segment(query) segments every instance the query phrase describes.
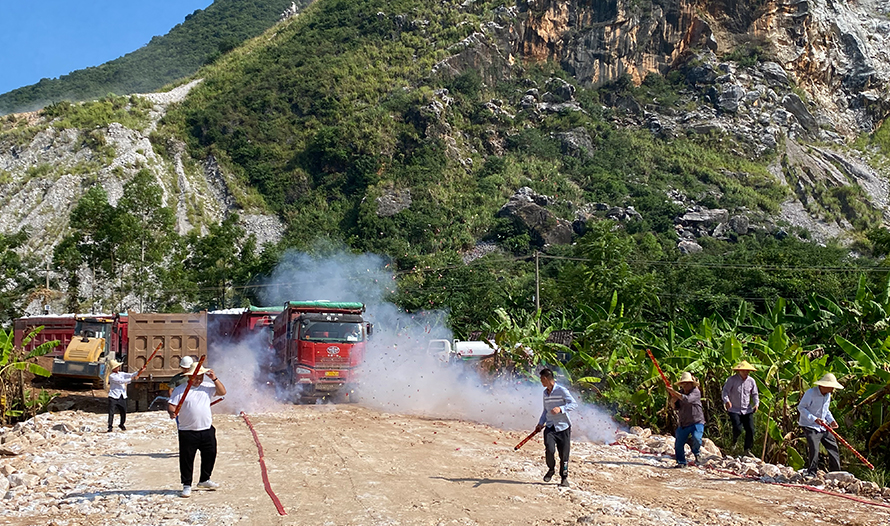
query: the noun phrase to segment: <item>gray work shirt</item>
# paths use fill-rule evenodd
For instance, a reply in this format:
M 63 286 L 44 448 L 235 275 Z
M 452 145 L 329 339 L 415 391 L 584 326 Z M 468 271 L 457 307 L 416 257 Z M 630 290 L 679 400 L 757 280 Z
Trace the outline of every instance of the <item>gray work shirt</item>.
M 688 394 L 684 394 L 679 390 L 680 400 L 674 402 L 679 414 L 679 423 L 680 427 L 687 427 L 696 424 L 705 424 L 703 409 L 701 401 L 701 392 L 698 387 L 694 387 L 692 391 Z
M 754 412 L 754 408 L 759 405 L 759 393 L 754 379 L 750 376 L 743 380 L 739 374 L 735 374 L 728 378 L 723 387 L 722 392 L 722 399 L 724 403 L 730 402 L 731 406 L 727 412 L 744 415 Z

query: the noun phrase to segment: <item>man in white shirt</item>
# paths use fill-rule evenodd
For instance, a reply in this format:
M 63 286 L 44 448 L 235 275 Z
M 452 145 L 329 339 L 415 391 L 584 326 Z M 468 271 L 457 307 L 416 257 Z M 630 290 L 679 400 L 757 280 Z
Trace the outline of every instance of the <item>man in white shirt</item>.
M 215 396 L 224 396 L 227 390 L 212 370 L 201 367 L 194 378 L 176 387 L 168 403 L 168 412 L 171 418 L 177 418 L 178 432 L 180 473 L 183 486 L 181 497 L 190 497 L 196 452 L 201 451 L 201 461 L 199 482 L 197 487 L 210 490 L 218 488 L 219 484 L 210 480 L 217 453 L 216 431 L 212 424 L 211 399 Z M 191 376 L 195 374 L 198 364 L 194 362 L 186 374 Z M 178 418 L 175 414 L 176 407 L 182 401 Z M 191 386 L 186 397 L 185 391 L 190 382 Z
M 120 372 L 121 363 L 111 358 L 106 366 L 112 371 L 109 377 L 108 408 L 108 428 L 107 432 L 113 432 L 113 427 L 114 415 L 118 410 L 121 414 L 119 427 L 122 431 L 126 431 L 125 423 L 127 407 L 126 386 L 136 377 L 141 373 L 144 368 L 134 373 L 126 373 Z
M 808 450 L 807 475 L 812 476 L 816 475 L 818 467 L 820 444 L 824 446 L 828 455 L 829 465 L 829 471 L 840 471 L 840 462 L 837 442 L 834 437 L 825 427 L 837 428 L 838 424 L 831 413 L 829 407 L 832 392 L 836 389 L 843 389 L 843 385 L 838 382 L 833 374 L 827 373 L 819 380 L 814 382 L 815 386 L 805 392 L 799 403 L 798 408 L 800 414 L 799 425 L 803 428 L 807 441 Z

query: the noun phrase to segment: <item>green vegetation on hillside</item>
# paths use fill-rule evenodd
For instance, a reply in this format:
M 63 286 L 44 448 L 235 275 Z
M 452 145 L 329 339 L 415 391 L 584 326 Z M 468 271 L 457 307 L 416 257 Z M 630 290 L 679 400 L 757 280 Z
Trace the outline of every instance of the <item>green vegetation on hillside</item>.
M 152 92 L 167 84 L 191 75 L 200 67 L 236 47 L 242 42 L 259 34 L 274 24 L 285 9 L 291 5 L 291 0 L 217 0 L 204 10 L 197 10 L 163 36 L 156 36 L 145 46 L 133 52 L 99 66 L 78 70 L 54 79 L 43 79 L 38 83 L 13 90 L 0 96 L 0 114 L 28 111 L 62 100 L 79 101 L 94 99 L 113 93 L 119 95 Z M 309 0 L 296 1 L 298 6 L 304 6 Z
M 130 293 L 142 298 L 147 310 L 214 309 L 260 302 L 263 281 L 288 249 L 330 253 L 330 246 L 384 255 L 397 279 L 390 299 L 407 312 L 442 311 L 457 336 L 488 328 L 505 349 L 532 348 L 511 357 L 528 367 L 555 363 L 560 351 L 566 375 L 590 397 L 636 423 L 670 429 L 673 424 L 662 391 L 641 350 L 654 348 L 671 375 L 686 369 L 700 375 L 711 397 L 734 361 L 742 357 L 763 366 L 757 377 L 765 389 L 762 428 L 768 435 L 769 458 L 797 461 L 786 410 L 813 379 L 829 368 L 867 389 L 845 391 L 845 404 L 890 382 L 885 369 L 890 322 L 886 229 L 870 229 L 855 252 L 830 241 L 822 245 L 805 241 L 806 232 L 759 220 L 779 212 L 786 191 L 766 169 L 772 158 L 745 157 L 729 135 L 683 135 L 667 139 L 627 124 L 626 116 L 603 101 L 630 96 L 640 105 L 677 102 L 684 87 L 683 75 L 652 76 L 636 87 L 624 79 L 595 90 L 580 86 L 556 64 L 517 63 L 497 76 L 471 69 L 452 75 L 432 75 L 434 65 L 461 50 L 460 42 L 493 18 L 497 1 L 319 0 L 300 17 L 238 47 L 199 72 L 205 81 L 166 116 L 151 139 L 160 151 L 170 138 L 185 139 L 194 160 L 213 156 L 258 205 L 279 214 L 287 228 L 285 239 L 261 253 L 232 215 L 205 235 L 173 233 L 171 211 L 160 206 L 160 190 L 145 170 L 129 183 L 115 207 L 98 185 L 89 189 L 71 215 L 72 234 L 56 247 L 54 265 L 66 275 L 71 309 L 84 305 L 76 280 L 86 278 L 111 291 L 112 309 Z M 634 208 L 641 217 L 619 223 L 603 218 L 589 219 L 570 244 L 544 246 L 525 225 L 497 215 L 503 204 L 524 185 L 551 200 L 546 210 L 569 222 L 584 204 Z M 676 223 L 689 202 L 752 218 L 752 228 L 695 238 L 702 252 L 681 254 Z M 119 110 L 113 100 L 83 106 L 53 105 L 47 112 L 83 125 L 99 123 Z M 521 98 L 572 85 L 572 104 L 529 111 Z M 860 214 L 854 190 L 824 190 L 826 213 Z M 848 410 L 858 423 L 852 438 L 865 441 L 884 416 Z M 575 342 L 565 349 L 546 339 L 555 330 L 573 331 Z M 381 214 L 380 198 L 398 196 L 406 208 Z M 708 434 L 719 439 L 727 422 L 715 415 Z M 468 254 L 482 242 L 488 253 L 470 261 Z M 536 288 L 535 255 L 540 262 L 540 294 Z M 871 215 L 857 227 L 872 227 Z M 95 275 L 78 272 L 86 263 Z
M 478 72 L 470 70 L 456 77 L 430 76 L 434 64 L 456 52 L 451 48 L 492 16 L 494 2 L 479 2 L 459 9 L 456 2 L 433 3 L 405 0 L 327 1 L 314 4 L 296 21 L 277 30 L 272 42 L 254 41 L 202 71 L 205 82 L 194 90 L 187 101 L 165 118 L 165 133 L 188 136 L 192 154 L 199 159 L 212 154 L 245 184 L 258 189 L 269 208 L 281 214 L 289 225 L 287 244 L 304 248 L 320 235 L 340 239 L 356 249 L 388 254 L 398 259 L 399 268 L 408 268 L 427 255 L 472 247 L 478 240 L 493 239 L 517 248 L 508 227 L 495 218 L 495 211 L 521 186 L 574 203 L 606 201 L 612 205 L 635 205 L 645 220 L 633 228 L 664 233 L 671 229 L 676 208 L 666 204 L 665 190 L 679 187 L 708 205 L 775 212 L 784 194 L 762 162 L 739 158 L 712 137 L 657 140 L 649 132 L 617 128 L 602 111 L 600 92 L 576 86 L 581 111 L 567 110 L 535 117 L 522 110 L 519 101 L 531 83 L 543 90 L 552 76 L 573 80 L 554 64 L 527 65 L 493 85 L 484 83 Z M 388 217 L 377 215 L 377 199 L 402 188 L 411 192 L 410 208 Z M 559 136 L 580 129 L 591 138 L 593 152 L 566 152 Z M 660 96 L 677 86 L 653 83 L 648 87 Z M 555 208 L 568 220 L 574 211 L 567 205 Z

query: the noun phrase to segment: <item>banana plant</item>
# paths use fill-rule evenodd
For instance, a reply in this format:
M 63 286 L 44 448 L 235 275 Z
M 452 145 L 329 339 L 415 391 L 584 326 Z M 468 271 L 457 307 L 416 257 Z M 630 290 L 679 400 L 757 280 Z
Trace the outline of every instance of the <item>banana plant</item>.
M 0 409 L 0 422 L 7 423 L 7 417 L 18 417 L 24 414 L 26 403 L 24 384 L 24 371 L 39 376 L 48 377 L 52 373 L 32 360 L 51 352 L 53 348 L 59 344 L 58 340 L 46 342 L 36 347 L 30 353 L 25 353 L 24 349 L 44 327 L 40 326 L 32 330 L 23 338 L 21 347 L 14 347 L 14 330 L 7 331 L 0 329 L 0 399 L 3 403 Z M 18 371 L 19 387 L 18 392 L 13 393 L 10 386 L 14 371 Z

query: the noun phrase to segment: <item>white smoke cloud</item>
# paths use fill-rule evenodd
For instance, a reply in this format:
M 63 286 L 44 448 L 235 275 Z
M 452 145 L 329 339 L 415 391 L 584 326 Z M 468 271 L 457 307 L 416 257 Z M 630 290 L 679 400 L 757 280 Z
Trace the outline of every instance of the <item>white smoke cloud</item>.
M 367 344 L 364 362 L 359 372 L 358 403 L 381 411 L 430 417 L 467 420 L 512 430 L 532 430 L 542 411 L 542 386 L 526 379 L 493 380 L 478 371 L 472 363 L 445 364 L 425 352 L 430 339 L 452 339 L 452 333 L 444 324 L 446 317 L 442 312 L 407 313 L 386 300 L 396 289 L 395 277 L 383 258 L 370 254 L 357 254 L 339 251 L 319 256 L 293 252 L 285 255 L 271 277 L 262 296 L 265 306 L 282 305 L 287 301 L 308 300 L 357 301 L 366 304 L 365 320 L 374 324 L 374 332 Z M 215 357 L 217 371 L 225 371 L 227 396 L 218 409 L 236 412 L 264 411 L 274 406 L 274 391 L 268 387 L 259 363 L 270 360 L 267 335 L 254 335 L 250 341 L 241 342 Z M 589 404 L 580 404 L 579 409 L 569 414 L 573 422 L 573 438 L 610 442 L 618 426 L 604 410 Z

